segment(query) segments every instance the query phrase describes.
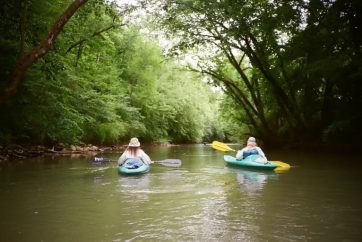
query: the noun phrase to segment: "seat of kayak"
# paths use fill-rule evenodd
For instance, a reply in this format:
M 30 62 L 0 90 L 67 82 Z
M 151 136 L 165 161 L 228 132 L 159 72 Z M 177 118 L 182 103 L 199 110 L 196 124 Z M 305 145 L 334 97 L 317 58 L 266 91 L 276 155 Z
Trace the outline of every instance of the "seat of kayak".
M 129 169 L 136 169 L 144 165 L 144 164 L 141 160 L 137 159 L 127 159 L 122 166 Z

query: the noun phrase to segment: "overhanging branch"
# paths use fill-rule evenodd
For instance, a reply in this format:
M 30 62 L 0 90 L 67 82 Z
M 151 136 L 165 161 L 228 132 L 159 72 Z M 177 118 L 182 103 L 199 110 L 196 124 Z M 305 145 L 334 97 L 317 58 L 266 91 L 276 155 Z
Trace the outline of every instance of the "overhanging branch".
M 68 53 L 74 48 L 82 44 L 89 39 L 94 37 L 99 36 L 103 33 L 106 32 L 111 29 L 116 27 L 117 26 L 124 26 L 124 24 L 120 25 L 117 25 L 113 24 L 109 26 L 93 33 L 90 37 L 86 38 L 83 38 L 73 44 L 67 49 L 66 54 Z
M 16 93 L 19 85 L 24 75 L 29 68 L 40 58 L 47 54 L 53 46 L 55 40 L 63 29 L 64 26 L 70 19 L 79 8 L 85 4 L 89 0 L 74 0 L 68 7 L 61 15 L 50 29 L 47 36 L 45 37 L 37 47 L 33 48 L 31 52 L 27 54 L 20 58 L 12 73 L 10 80 L 6 88 L 2 92 L 0 96 L 0 104 L 4 103 L 8 98 Z

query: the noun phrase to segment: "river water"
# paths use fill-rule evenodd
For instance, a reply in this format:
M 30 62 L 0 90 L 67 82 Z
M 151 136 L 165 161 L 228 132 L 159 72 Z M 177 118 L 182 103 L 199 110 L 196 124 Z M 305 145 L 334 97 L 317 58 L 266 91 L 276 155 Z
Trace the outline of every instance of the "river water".
M 269 171 L 248 170 L 226 166 L 223 160 L 223 153 L 212 149 L 207 145 L 191 145 L 168 147 L 146 147 L 145 151 L 155 160 L 173 158 L 182 160 L 182 167 L 176 168 L 154 164 L 149 173 L 135 176 L 118 175 L 116 163 L 92 164 L 89 157 L 44 157 L 0 166 L 0 241 L 253 241 L 361 241 L 362 235 L 362 186 L 361 157 L 346 154 L 335 155 L 318 153 L 267 151 L 267 155 L 270 160 L 278 160 L 292 164 L 291 170 L 284 173 Z M 103 154 L 108 158 L 117 159 L 119 154 Z

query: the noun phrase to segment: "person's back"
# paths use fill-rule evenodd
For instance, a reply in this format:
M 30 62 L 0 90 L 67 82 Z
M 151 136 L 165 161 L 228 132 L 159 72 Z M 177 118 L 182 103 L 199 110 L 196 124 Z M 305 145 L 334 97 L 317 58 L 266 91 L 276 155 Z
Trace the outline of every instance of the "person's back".
M 258 155 L 259 153 L 257 149 L 256 148 L 252 148 L 250 149 L 244 149 L 242 153 L 243 159 L 244 159 L 249 156 L 252 155 Z
M 244 149 L 238 151 L 236 155 L 236 159 L 242 160 L 251 155 L 258 155 L 264 159 L 267 160 L 267 159 L 264 153 L 261 149 L 261 148 L 257 146 L 256 141 L 257 140 L 253 137 L 249 137 L 248 141 L 247 142 L 247 146 L 243 148 Z
M 118 160 L 118 164 L 121 165 L 127 160 L 130 159 L 138 159 L 144 163 L 147 164 L 153 163 L 152 162 L 150 158 L 140 147 L 140 143 L 137 138 L 132 138 L 127 148 Z

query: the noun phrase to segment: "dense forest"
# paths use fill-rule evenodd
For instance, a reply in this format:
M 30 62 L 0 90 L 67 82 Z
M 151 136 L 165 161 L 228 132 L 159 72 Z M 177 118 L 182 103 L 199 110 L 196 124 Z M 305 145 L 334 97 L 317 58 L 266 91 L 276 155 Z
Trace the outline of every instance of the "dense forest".
M 2 1 L 0 27 L 1 33 L 0 44 L 0 143 L 43 144 L 64 143 L 68 144 L 83 143 L 112 144 L 122 142 L 132 136 L 139 136 L 145 141 L 169 141 L 178 143 L 208 141 L 215 139 L 239 141 L 250 134 L 264 141 L 265 145 L 276 146 L 343 145 L 356 144 L 361 134 L 362 76 L 361 33 L 362 2 L 355 0 L 236 1 L 232 0 L 213 1 L 193 0 L 140 0 L 127 4 L 122 1 L 82 0 L 63 0 L 54 2 L 42 0 Z M 155 37 L 158 33 L 168 39 L 170 47 L 166 51 Z M 123 21 L 138 15 L 143 15 L 143 21 Z M 193 62 L 183 61 L 192 55 Z
M 215 123 L 218 97 L 201 79 L 199 74 L 185 70 L 177 61 L 163 55 L 161 47 L 153 40 L 141 34 L 138 27 L 124 24 L 115 5 L 110 5 L 100 1 L 90 1 L 79 9 L 66 24 L 47 54 L 40 58 L 26 71 L 15 93 L 8 97 L 1 105 L 1 123 L 0 143 L 51 144 L 59 143 L 70 144 L 84 143 L 103 144 L 113 144 L 138 135 L 144 141 L 196 142 L 211 136 L 216 132 Z M 67 8 L 71 1 L 59 1 L 55 4 L 48 1 L 25 1 L 2 3 L 1 32 L 6 34 L 1 36 L 1 88 L 5 89 L 11 81 L 13 71 L 22 55 L 32 52 L 45 37 L 56 18 Z

